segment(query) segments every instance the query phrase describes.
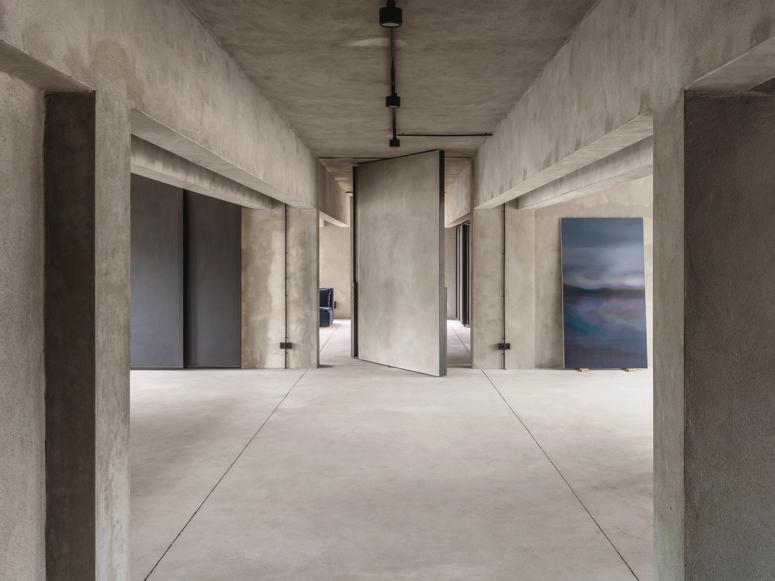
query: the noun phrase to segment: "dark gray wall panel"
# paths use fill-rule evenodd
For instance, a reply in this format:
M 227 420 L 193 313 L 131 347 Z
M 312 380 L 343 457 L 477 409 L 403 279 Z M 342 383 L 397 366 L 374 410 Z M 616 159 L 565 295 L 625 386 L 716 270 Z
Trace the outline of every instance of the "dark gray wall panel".
M 775 307 L 773 302 L 775 250 L 775 165 L 772 160 L 775 149 L 775 96 L 760 94 L 688 94 L 685 107 L 685 223 L 684 408 L 684 535 L 686 550 L 685 579 L 775 579 L 775 522 L 773 442 L 773 419 L 775 408 L 772 371 L 775 366 Z M 672 258 L 663 256 L 660 265 Z
M 183 354 L 183 190 L 142 177 L 132 175 L 131 222 L 131 365 L 135 368 L 182 368 L 184 363 Z
M 240 206 L 186 191 L 185 198 L 185 319 L 186 323 L 185 342 L 185 367 L 240 367 L 241 359 L 240 339 L 241 327 L 241 210 Z
M 359 165 L 357 169 L 357 317 L 358 355 L 364 360 L 434 375 L 446 375 L 446 298 L 444 289 L 443 216 L 443 153 L 435 151 Z

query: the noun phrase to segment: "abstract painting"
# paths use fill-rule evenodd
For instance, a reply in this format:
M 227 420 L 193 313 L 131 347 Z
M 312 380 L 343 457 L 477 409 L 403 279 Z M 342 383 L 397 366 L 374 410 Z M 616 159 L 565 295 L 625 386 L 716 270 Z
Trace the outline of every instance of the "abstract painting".
M 588 368 L 592 369 L 647 368 L 647 339 L 643 225 L 642 218 L 563 218 L 561 222 L 562 252 L 563 312 L 565 367 L 569 369 Z

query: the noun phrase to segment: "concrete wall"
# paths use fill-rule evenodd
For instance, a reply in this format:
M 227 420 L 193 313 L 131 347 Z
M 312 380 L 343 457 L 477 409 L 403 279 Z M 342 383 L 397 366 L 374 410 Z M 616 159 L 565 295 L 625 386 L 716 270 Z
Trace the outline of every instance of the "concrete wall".
M 43 276 L 44 271 L 43 186 L 43 143 L 44 101 L 41 92 L 0 72 L 0 203 L 3 209 L 0 215 L 0 365 L 0 515 L 0 579 L 43 579 L 45 575 L 45 454 Z
M 685 366 L 684 301 L 684 154 L 683 89 L 694 85 L 704 89 L 747 90 L 775 76 L 775 5 L 769 0 L 743 0 L 732 3 L 721 0 L 674 1 L 602 0 L 593 8 L 569 40 L 476 154 L 476 207 L 490 207 L 524 194 L 654 135 L 654 255 L 655 509 L 656 574 L 659 579 L 682 580 L 689 577 L 685 527 L 687 475 L 684 470 L 685 397 L 684 382 L 692 371 Z M 473 331 L 489 341 L 498 336 L 497 321 L 491 327 Z
M 352 315 L 352 271 L 351 232 L 349 228 L 338 227 L 327 222 L 320 230 L 320 287 L 334 287 L 336 304 L 335 315 L 336 319 L 349 319 Z
M 444 232 L 444 250 L 445 254 L 444 265 L 444 275 L 446 291 L 446 307 L 447 319 L 455 319 L 458 317 L 457 308 L 457 233 L 456 228 L 447 228 Z
M 364 360 L 434 375 L 446 373 L 446 340 L 445 305 L 442 301 L 443 288 L 442 201 L 439 151 L 363 164 L 357 168 L 357 215 L 358 349 L 359 357 Z
M 560 219 L 566 217 L 644 217 L 644 228 L 647 318 L 649 343 L 649 362 L 651 362 L 651 353 L 653 302 L 653 228 L 652 179 L 647 177 L 608 190 L 535 211 L 535 343 L 535 368 L 563 368 L 562 283 L 560 237 Z M 507 297 L 511 291 L 512 285 L 520 285 L 520 280 L 507 280 Z M 507 261 L 511 257 L 507 250 Z

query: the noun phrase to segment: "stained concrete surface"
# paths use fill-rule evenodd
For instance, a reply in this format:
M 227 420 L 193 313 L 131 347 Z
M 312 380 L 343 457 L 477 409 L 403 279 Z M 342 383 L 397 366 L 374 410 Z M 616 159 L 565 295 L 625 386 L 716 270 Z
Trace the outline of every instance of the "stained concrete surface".
M 259 426 L 268 416 L 302 372 L 293 370 L 184 370 L 131 372 L 131 493 L 130 570 L 132 579 L 142 579 L 149 573 L 168 546 Z
M 650 577 L 651 540 L 650 505 L 650 378 L 649 374 L 497 371 L 452 369 L 447 378 L 435 378 L 360 362 L 304 371 L 216 371 L 148 372 L 133 373 L 133 482 L 141 482 L 146 492 L 133 505 L 133 540 L 154 534 L 155 540 L 133 554 L 133 579 L 142 579 L 148 564 L 156 563 L 169 543 L 173 544 L 149 579 L 344 579 L 619 580 Z M 348 324 L 339 320 L 333 328 L 321 330 L 322 361 L 349 360 Z M 145 521 L 134 516 L 140 501 Z M 267 411 L 281 401 L 268 421 Z

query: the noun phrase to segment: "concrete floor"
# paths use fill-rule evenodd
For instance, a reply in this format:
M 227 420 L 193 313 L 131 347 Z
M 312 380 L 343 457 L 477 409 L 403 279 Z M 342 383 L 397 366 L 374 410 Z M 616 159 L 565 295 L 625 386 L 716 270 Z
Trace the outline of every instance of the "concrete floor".
M 321 331 L 321 361 L 330 366 L 308 371 L 145 371 L 132 373 L 132 485 L 131 578 L 173 580 L 324 580 L 619 580 L 652 578 L 652 471 L 651 380 L 650 373 L 537 371 L 483 371 L 452 367 L 447 378 L 434 378 L 349 360 L 349 326 L 345 323 Z

